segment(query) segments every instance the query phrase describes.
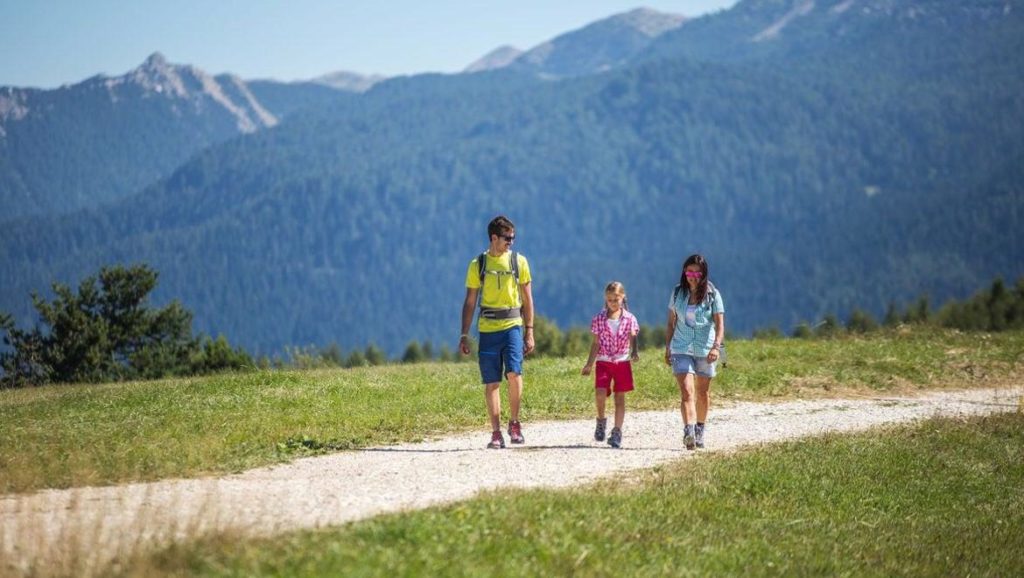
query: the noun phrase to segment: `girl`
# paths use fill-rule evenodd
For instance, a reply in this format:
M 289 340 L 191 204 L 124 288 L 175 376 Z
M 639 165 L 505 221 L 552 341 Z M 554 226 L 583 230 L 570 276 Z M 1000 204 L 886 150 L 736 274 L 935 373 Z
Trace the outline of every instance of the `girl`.
M 710 383 L 715 374 L 716 364 L 720 355 L 725 332 L 724 321 L 724 305 L 720 293 L 708 279 L 708 264 L 700 254 L 693 254 L 684 262 L 679 284 L 675 288 L 669 303 L 665 360 L 672 368 L 681 394 L 681 412 L 684 423 L 684 444 L 688 450 L 704 447 L 705 424 L 710 402 Z M 694 404 L 694 384 L 698 393 Z
M 594 337 L 588 360 L 581 371 L 582 375 L 590 375 L 596 358 L 595 389 L 597 417 L 594 437 L 596 441 L 604 441 L 606 426 L 605 409 L 607 396 L 614 390 L 615 396 L 615 418 L 614 427 L 608 437 L 608 444 L 614 448 L 621 447 L 622 431 L 625 409 L 625 393 L 634 389 L 631 362 L 639 359 L 636 341 L 639 327 L 636 317 L 627 310 L 625 286 L 618 282 L 610 282 L 605 289 L 605 308 L 592 319 L 591 330 Z

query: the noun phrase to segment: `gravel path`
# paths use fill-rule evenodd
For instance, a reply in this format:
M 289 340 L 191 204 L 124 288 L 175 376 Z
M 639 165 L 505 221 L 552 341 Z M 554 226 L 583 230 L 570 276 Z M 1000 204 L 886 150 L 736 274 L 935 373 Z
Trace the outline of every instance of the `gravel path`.
M 681 421 L 677 411 L 627 412 L 622 450 L 592 441 L 593 419 L 523 424 L 527 444 L 500 451 L 482 449 L 489 437 L 484 431 L 427 442 L 338 453 L 218 478 L 182 479 L 119 486 L 50 491 L 0 497 L 0 570 L 17 573 L 43 560 L 76 568 L 100 568 L 112 558 L 174 539 L 223 530 L 264 535 L 288 530 L 340 524 L 381 514 L 463 500 L 483 490 L 573 486 L 624 471 L 639 469 L 707 453 L 828 432 L 852 431 L 939 415 L 975 415 L 1019 410 L 1024 387 L 935 392 L 913 397 L 799 401 L 776 403 L 737 403 L 713 408 L 708 425 L 708 448 L 702 452 L 688 452 L 681 445 Z

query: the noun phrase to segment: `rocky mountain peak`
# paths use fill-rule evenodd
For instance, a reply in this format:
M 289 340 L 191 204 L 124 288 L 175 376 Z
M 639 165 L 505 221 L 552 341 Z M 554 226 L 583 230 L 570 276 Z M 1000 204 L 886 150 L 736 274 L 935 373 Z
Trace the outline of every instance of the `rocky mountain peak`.
M 156 71 L 167 69 L 170 66 L 166 58 L 161 52 L 158 51 L 151 54 L 143 63 L 140 68 L 147 70 Z
M 103 82 L 108 90 L 114 92 L 127 85 L 133 85 L 141 88 L 148 93 L 156 93 L 179 98 L 187 98 L 190 92 L 187 86 L 192 77 L 201 76 L 202 72 L 187 66 L 177 66 L 169 63 L 162 53 L 154 52 L 138 67 L 121 76 L 104 78 Z
M 364 92 L 370 89 L 373 85 L 386 79 L 386 77 L 381 75 L 364 75 L 347 71 L 337 71 L 314 78 L 311 82 L 333 88 L 339 90 L 351 92 Z
M 261 105 L 242 81 L 229 74 L 217 79 L 195 66 L 171 64 L 161 52 L 154 52 L 141 65 L 122 76 L 100 79 L 114 102 L 133 98 L 133 90 L 142 89 L 142 98 L 161 97 L 184 102 L 198 113 L 211 103 L 221 107 L 235 117 L 238 130 L 242 132 L 250 132 L 276 124 L 277 119 Z
M 642 7 L 619 15 L 611 17 L 610 21 L 622 23 L 651 38 L 656 37 L 683 24 L 688 19 L 682 15 L 659 12 L 646 7 Z
M 475 72 L 509 67 L 534 73 L 546 78 L 554 78 L 593 73 L 611 69 L 621 65 L 648 46 L 654 39 L 684 24 L 688 19 L 681 15 L 665 13 L 648 8 L 639 8 L 611 16 L 558 36 L 524 52 L 510 46 L 502 46 L 490 52 L 468 66 L 464 72 Z
M 469 73 L 502 68 L 508 65 L 518 57 L 523 54 L 523 51 L 515 47 L 508 45 L 503 45 L 493 50 L 469 65 L 463 71 Z
M 617 14 L 564 34 L 531 49 L 510 63 L 512 67 L 533 72 L 547 78 L 556 78 L 601 72 L 621 66 L 645 49 L 660 36 L 683 25 L 687 19 L 680 15 L 664 13 L 647 8 L 639 8 L 626 13 Z

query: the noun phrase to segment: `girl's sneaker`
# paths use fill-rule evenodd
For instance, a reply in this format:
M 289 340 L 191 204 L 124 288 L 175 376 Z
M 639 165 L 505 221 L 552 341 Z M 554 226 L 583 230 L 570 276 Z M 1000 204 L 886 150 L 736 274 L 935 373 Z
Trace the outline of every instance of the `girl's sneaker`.
M 694 434 L 696 448 L 701 448 L 702 450 L 705 446 L 704 439 L 705 428 L 705 424 L 701 423 L 695 424 L 695 436 Z
M 500 430 L 492 431 L 492 437 L 490 441 L 487 446 L 488 449 L 500 449 L 505 448 L 505 442 L 502 434 Z
M 607 418 L 598 418 L 596 421 L 596 426 L 594 436 L 595 441 L 601 442 L 605 440 Z
M 613 428 L 610 435 L 608 440 L 608 444 L 613 448 L 620 448 L 621 446 L 622 434 L 620 428 Z

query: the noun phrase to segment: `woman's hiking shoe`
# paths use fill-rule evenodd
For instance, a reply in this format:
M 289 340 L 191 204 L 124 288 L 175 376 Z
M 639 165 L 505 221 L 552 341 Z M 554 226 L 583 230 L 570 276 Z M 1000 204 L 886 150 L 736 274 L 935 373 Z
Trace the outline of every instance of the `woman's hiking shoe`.
M 500 430 L 492 431 L 492 437 L 490 441 L 487 446 L 488 449 L 500 449 L 505 448 L 505 443 L 504 439 Z
M 622 434 L 620 428 L 612 428 L 608 441 L 608 444 L 613 448 L 620 448 L 621 446 Z
M 684 444 L 687 450 L 694 450 L 696 446 L 695 434 L 694 433 L 695 429 L 693 425 L 687 424 L 684 430 Z
M 510 442 L 513 444 L 523 444 L 525 441 L 521 431 L 521 425 L 519 421 L 510 421 L 508 432 L 510 437 Z
M 702 449 L 705 447 L 704 438 L 705 428 L 705 424 L 701 423 L 697 423 L 695 426 L 695 436 L 694 434 L 696 448 Z
M 598 418 L 596 421 L 596 426 L 594 436 L 595 441 L 601 442 L 605 440 L 607 418 Z

